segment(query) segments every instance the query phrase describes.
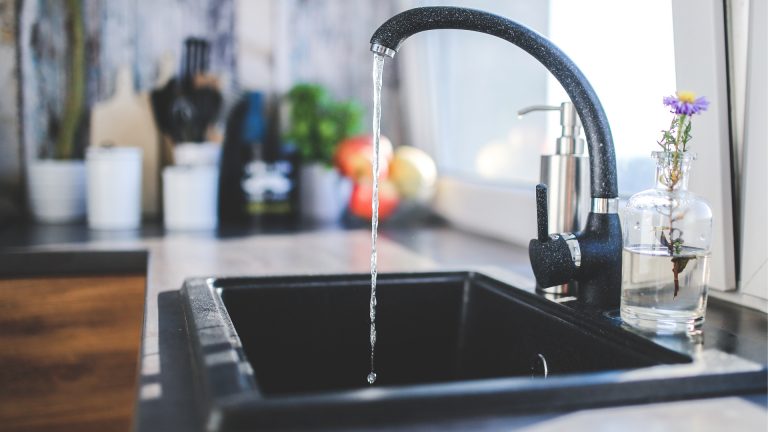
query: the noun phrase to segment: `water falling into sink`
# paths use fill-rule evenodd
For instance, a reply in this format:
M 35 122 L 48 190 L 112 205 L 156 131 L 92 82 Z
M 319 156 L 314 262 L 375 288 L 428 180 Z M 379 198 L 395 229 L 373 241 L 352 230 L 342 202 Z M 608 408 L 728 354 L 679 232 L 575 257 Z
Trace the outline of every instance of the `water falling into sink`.
M 379 203 L 378 194 L 380 133 L 382 80 L 384 61 L 384 57 L 378 54 L 373 55 L 373 84 L 374 88 L 373 99 L 373 121 L 372 125 L 373 137 L 373 150 L 372 167 L 373 175 L 372 198 L 371 252 L 370 268 L 371 273 L 370 318 L 370 372 L 367 377 L 367 383 L 372 384 L 376 381 L 375 362 L 376 327 L 376 312 L 377 300 L 376 296 L 377 274 L 377 246 L 378 212 Z

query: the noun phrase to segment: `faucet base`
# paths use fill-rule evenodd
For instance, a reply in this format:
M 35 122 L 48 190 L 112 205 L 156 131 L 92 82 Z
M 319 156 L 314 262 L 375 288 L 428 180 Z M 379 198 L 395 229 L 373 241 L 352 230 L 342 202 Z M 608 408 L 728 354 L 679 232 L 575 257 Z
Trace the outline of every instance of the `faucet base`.
M 567 283 L 559 285 L 548 287 L 542 287 L 537 284 L 536 289 L 537 292 L 542 293 L 546 296 L 560 297 L 561 296 L 577 296 L 578 292 L 578 284 L 575 280 Z

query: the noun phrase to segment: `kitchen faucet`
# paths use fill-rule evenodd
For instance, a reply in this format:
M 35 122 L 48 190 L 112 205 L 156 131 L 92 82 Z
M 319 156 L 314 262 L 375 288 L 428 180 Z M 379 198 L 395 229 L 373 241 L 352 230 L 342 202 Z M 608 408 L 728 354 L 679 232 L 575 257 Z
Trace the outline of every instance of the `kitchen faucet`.
M 548 233 L 547 200 L 547 186 L 540 183 L 536 189 L 538 237 L 530 241 L 529 254 L 533 271 L 539 285 L 545 287 L 563 284 L 573 280 L 578 282 L 580 301 L 604 309 L 618 308 L 620 296 L 622 247 L 622 235 L 618 213 L 618 196 L 614 147 L 609 124 L 601 104 L 592 87 L 577 66 L 553 43 L 533 30 L 506 18 L 479 10 L 455 7 L 423 7 L 408 10 L 390 18 L 375 31 L 371 39 L 371 52 L 393 58 L 403 41 L 415 33 L 437 29 L 457 29 L 474 31 L 496 36 L 522 48 L 545 66 L 558 80 L 569 96 L 582 122 L 589 151 L 591 207 L 584 230 L 577 233 Z

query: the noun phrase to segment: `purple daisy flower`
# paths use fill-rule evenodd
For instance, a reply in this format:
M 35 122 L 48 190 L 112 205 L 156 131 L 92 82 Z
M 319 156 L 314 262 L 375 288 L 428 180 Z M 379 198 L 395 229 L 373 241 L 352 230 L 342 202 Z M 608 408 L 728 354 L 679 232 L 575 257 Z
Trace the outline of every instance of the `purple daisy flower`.
M 670 107 L 670 112 L 679 115 L 686 115 L 688 116 L 702 112 L 706 110 L 709 104 L 705 97 L 696 98 L 693 92 L 680 91 L 674 96 L 670 96 L 664 97 L 663 101 L 664 105 Z

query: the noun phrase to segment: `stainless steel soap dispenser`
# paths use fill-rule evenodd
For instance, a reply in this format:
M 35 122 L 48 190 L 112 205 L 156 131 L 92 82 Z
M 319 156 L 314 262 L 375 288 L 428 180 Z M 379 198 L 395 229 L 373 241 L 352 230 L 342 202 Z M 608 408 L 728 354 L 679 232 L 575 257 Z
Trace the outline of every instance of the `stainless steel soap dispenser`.
M 519 117 L 534 111 L 559 111 L 562 130 L 561 136 L 556 140 L 556 154 L 541 155 L 540 181 L 548 186 L 548 233 L 575 233 L 582 230 L 589 212 L 590 185 L 589 180 L 589 159 L 586 153 L 584 140 L 580 136 L 581 125 L 574 105 L 570 102 L 563 102 L 559 107 L 542 105 L 528 107 L 518 111 Z M 574 294 L 575 284 L 571 284 L 548 287 L 538 287 L 543 291 L 554 294 Z

